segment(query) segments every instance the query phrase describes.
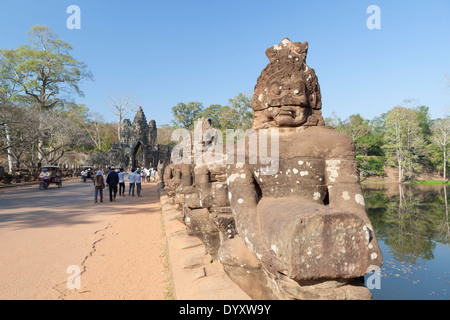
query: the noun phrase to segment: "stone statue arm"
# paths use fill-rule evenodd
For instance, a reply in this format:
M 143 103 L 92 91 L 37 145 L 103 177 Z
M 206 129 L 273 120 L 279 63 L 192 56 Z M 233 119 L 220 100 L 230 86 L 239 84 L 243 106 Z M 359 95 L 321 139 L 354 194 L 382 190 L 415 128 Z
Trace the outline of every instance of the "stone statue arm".
M 236 224 L 236 229 L 239 236 L 245 243 L 253 255 L 260 257 L 261 253 L 261 236 L 259 230 L 259 225 L 257 209 L 259 195 L 258 194 L 253 175 L 251 170 L 247 164 L 243 165 L 228 165 L 227 174 L 228 196 Z
M 328 204 L 331 208 L 340 209 L 357 214 L 361 218 L 370 224 L 366 211 L 363 193 L 360 181 L 358 165 L 355 157 L 353 140 L 348 136 L 341 134 L 337 134 L 332 137 L 333 145 L 331 151 L 326 158 L 325 167 L 325 181 L 328 191 Z
M 353 214 L 365 222 L 363 228 L 367 234 L 368 246 L 371 252 L 369 260 L 371 265 L 380 266 L 383 264 L 382 256 L 375 234 L 374 229 L 367 214 L 365 204 L 364 195 L 360 181 L 358 165 L 354 153 L 354 143 L 349 137 L 345 137 L 349 139 L 342 139 L 342 142 L 335 147 L 339 151 L 333 154 L 326 160 L 325 171 L 325 181 L 328 191 L 328 204 L 330 208 L 344 211 L 350 214 Z
M 313 202 L 294 197 L 260 197 L 258 185 L 251 169 L 245 165 L 231 170 L 228 175 L 228 183 L 230 204 L 234 215 L 238 234 L 249 250 L 272 274 L 280 273 L 296 281 L 307 281 L 313 279 L 329 279 L 352 278 L 363 276 L 370 265 L 381 265 L 377 258 L 381 256 L 378 246 L 370 236 L 373 232 L 368 219 L 362 219 L 362 213 L 349 211 L 349 207 L 341 208 L 321 205 Z M 353 183 L 348 185 L 355 187 Z
M 348 159 L 339 158 L 335 159 L 326 160 L 325 173 L 325 181 L 328 191 L 328 203 L 331 208 L 342 209 L 356 213 L 362 217 L 366 217 L 365 203 L 362 188 L 360 182 L 356 159 Z

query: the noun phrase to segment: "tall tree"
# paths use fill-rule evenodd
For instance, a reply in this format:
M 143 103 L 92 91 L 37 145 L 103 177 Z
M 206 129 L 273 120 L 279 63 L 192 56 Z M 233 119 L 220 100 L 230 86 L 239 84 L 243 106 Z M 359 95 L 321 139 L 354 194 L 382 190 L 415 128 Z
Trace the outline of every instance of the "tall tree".
M 218 104 L 213 104 L 203 110 L 201 115 L 202 117 L 211 119 L 211 126 L 216 129 L 221 130 L 222 125 L 223 111 L 223 106 L 222 106 Z
M 358 114 L 349 116 L 345 121 L 340 118 L 333 112 L 331 116 L 324 119 L 327 126 L 332 126 L 338 132 L 349 135 L 355 141 L 355 151 L 357 156 L 382 156 L 384 153 L 381 148 L 383 144 L 382 137 L 384 133 L 384 121 L 380 118 L 376 118 L 373 120 L 367 120 Z
M 13 154 L 10 129 L 11 121 L 16 121 L 12 118 L 8 118 L 6 114 L 10 114 L 8 109 L 12 106 L 12 103 L 16 101 L 19 93 L 18 82 L 19 78 L 15 70 L 17 63 L 16 55 L 13 50 L 0 50 L 0 126 L 3 126 L 5 131 L 6 150 L 8 155 L 8 162 L 9 172 L 13 172 Z
M 10 104 L 1 107 L 1 115 L 2 119 L 6 119 L 5 125 L 7 125 L 8 130 L 8 134 L 0 136 L 0 152 L 7 152 L 9 160 L 13 163 L 9 163 L 10 170 L 14 172 L 14 161 L 19 166 L 25 156 L 32 162 L 33 160 L 33 152 L 35 143 L 39 135 L 39 125 L 38 116 L 35 112 L 17 104 Z
M 339 131 L 351 137 L 355 143 L 355 151 L 357 155 L 367 155 L 369 147 L 367 139 L 371 132 L 371 128 L 368 120 L 364 119 L 363 117 L 358 114 L 352 115 L 347 120 L 343 122 L 338 130 Z
M 202 116 L 203 107 L 201 102 L 190 102 L 186 105 L 187 104 L 181 102 L 172 108 L 172 112 L 174 119 L 172 123 L 175 127 L 179 127 L 187 129 L 193 129 L 196 120 Z
M 108 96 L 109 100 L 109 104 L 111 107 L 113 112 L 118 118 L 118 138 L 120 143 L 122 123 L 126 116 L 131 112 L 136 112 L 138 108 L 138 104 L 135 99 L 131 96 L 127 94 L 123 94 L 119 95 L 109 94 Z
M 95 149 L 100 150 L 102 150 L 103 142 L 103 136 L 102 127 L 103 129 L 105 123 L 104 119 L 102 115 L 96 112 L 91 112 L 93 113 L 89 113 L 87 121 L 83 121 L 81 124 L 82 126 L 88 134 L 95 146 Z
M 79 88 L 82 81 L 88 79 L 93 79 L 92 74 L 87 70 L 87 66 L 82 62 L 75 59 L 69 52 L 73 49 L 70 44 L 60 39 L 49 27 L 37 25 L 31 28 L 28 34 L 28 40 L 29 44 L 21 46 L 15 50 L 10 50 L 9 54 L 15 62 L 14 74 L 17 84 L 20 88 L 22 94 L 22 98 L 41 111 L 51 110 L 57 106 L 64 107 L 65 100 L 63 93 L 75 94 L 79 96 L 83 96 L 83 91 Z M 42 161 L 46 141 L 44 135 L 40 135 L 38 147 L 38 157 Z M 45 119 L 45 115 L 43 113 L 39 120 L 40 126 L 39 132 L 43 127 Z M 5 50 L 1 50 L 0 53 L 4 54 Z
M 82 97 L 85 95 L 80 88 L 81 81 L 88 79 L 93 79 L 92 74 L 87 70 L 87 66 L 82 62 L 75 59 L 69 52 L 73 50 L 72 45 L 60 39 L 49 27 L 37 25 L 31 28 L 28 34 L 28 45 L 20 46 L 15 52 L 18 63 L 15 71 L 18 76 L 19 84 L 26 96 L 42 110 L 51 109 L 59 104 L 63 105 L 65 101 L 61 93 L 75 94 Z
M 444 184 L 447 177 L 446 171 L 448 152 L 449 147 L 450 143 L 450 117 L 447 116 L 443 119 L 439 119 L 435 121 L 433 126 L 431 128 L 432 135 L 431 138 L 432 142 L 442 151 L 443 155 L 443 182 Z
M 229 100 L 230 109 L 225 114 L 226 119 L 228 119 L 227 125 L 227 129 L 241 129 L 245 130 L 251 128 L 252 125 L 253 115 L 252 105 L 253 97 L 241 93 Z
M 171 140 L 173 129 L 170 125 L 166 124 L 164 124 L 157 127 L 157 143 L 160 144 L 164 145 L 175 146 L 176 144 L 177 143 Z
M 340 132 L 339 129 L 342 125 L 342 119 L 335 113 L 337 112 L 332 112 L 332 115 L 329 117 L 327 117 L 324 119 L 325 123 L 326 126 L 330 126 L 334 128 L 336 131 Z
M 432 124 L 433 126 L 433 122 L 431 119 L 429 112 L 429 107 L 423 105 L 417 107 L 413 109 L 417 114 L 418 122 L 419 120 L 419 125 L 421 128 L 425 139 L 429 142 L 429 139 L 432 133 L 431 130 Z
M 419 156 L 424 152 L 425 143 L 417 114 L 414 110 L 404 107 L 398 106 L 387 112 L 385 126 L 386 129 L 384 137 L 386 154 L 391 161 L 394 161 L 398 169 L 398 183 L 403 182 L 405 178 L 410 178 L 420 169 Z

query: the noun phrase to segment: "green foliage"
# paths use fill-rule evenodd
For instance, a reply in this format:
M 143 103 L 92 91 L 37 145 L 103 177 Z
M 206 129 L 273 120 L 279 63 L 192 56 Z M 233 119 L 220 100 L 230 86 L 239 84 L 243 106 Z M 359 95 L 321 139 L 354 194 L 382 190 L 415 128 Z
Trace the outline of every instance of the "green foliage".
M 83 93 L 79 86 L 82 81 L 86 79 L 92 79 L 92 74 L 88 71 L 86 65 L 72 57 L 70 53 L 72 46 L 68 43 L 58 38 L 49 27 L 43 26 L 33 26 L 29 33 L 28 45 L 23 45 L 16 49 L 5 53 L 4 50 L 0 51 L 2 55 L 8 55 L 15 61 L 14 68 L 14 72 L 18 86 L 23 94 L 23 98 L 28 99 L 31 103 L 35 103 L 42 109 L 51 109 L 58 105 L 64 104 L 64 99 L 61 94 L 63 93 L 76 94 L 83 97 Z
M 386 173 L 385 168 L 386 162 L 386 158 L 384 157 L 376 157 L 372 156 L 368 157 L 364 156 L 358 156 L 356 157 L 359 167 L 360 173 L 363 177 L 378 176 L 380 177 L 385 175 Z
M 176 142 L 171 140 L 172 138 L 172 133 L 174 129 L 174 128 L 167 124 L 164 124 L 157 127 L 157 143 L 159 144 L 171 146 L 173 147 L 177 144 Z
M 435 120 L 430 130 L 432 135 L 430 139 L 432 143 L 431 148 L 432 160 L 440 159 L 440 163 L 435 167 L 438 167 L 443 174 L 443 180 L 447 179 L 448 160 L 447 162 L 449 148 L 450 144 L 450 117 L 447 116 L 443 119 L 439 119 Z
M 417 115 L 417 119 L 419 123 L 419 127 L 421 128 L 424 138 L 429 142 L 429 138 L 432 134 L 431 129 L 433 122 L 430 117 L 429 112 L 429 107 L 425 106 L 420 106 L 413 109 L 416 113 Z
M 420 157 L 425 154 L 425 150 L 426 144 L 417 114 L 414 110 L 408 108 L 397 106 L 388 112 L 386 116 L 384 139 L 385 143 L 383 147 L 389 160 L 391 165 L 397 166 L 399 174 L 399 182 L 413 178 L 422 168 L 420 161 Z
M 241 93 L 233 98 L 228 100 L 230 105 L 225 111 L 223 115 L 224 121 L 226 118 L 226 129 L 241 129 L 245 130 L 251 128 L 252 124 L 253 115 L 252 108 L 252 98 Z M 222 124 L 222 129 L 224 126 Z
M 334 127 L 336 131 L 351 136 L 355 143 L 355 153 L 359 156 L 383 156 L 384 152 L 382 148 L 383 142 L 383 128 L 382 130 L 383 122 L 379 118 L 372 121 L 365 119 L 358 114 L 350 116 L 348 119 L 344 120 L 340 119 L 334 112 L 331 117 L 325 119 L 326 125 Z
M 187 129 L 193 129 L 196 120 L 201 117 L 202 111 L 203 111 L 203 107 L 201 102 L 190 102 L 186 105 L 187 104 L 181 102 L 172 108 L 174 120 L 172 120 L 172 124 L 176 127 L 179 127 Z
M 88 107 L 71 102 L 72 95 L 83 96 L 80 86 L 83 80 L 92 79 L 92 75 L 87 69 L 86 65 L 72 57 L 70 53 L 72 46 L 57 37 L 49 27 L 43 26 L 33 26 L 28 33 L 28 44 L 20 46 L 16 49 L 0 50 L 0 104 L 2 105 L 1 122 L 8 126 L 11 136 L 10 152 L 18 163 L 25 159 L 36 159 L 48 163 L 55 163 L 65 152 L 79 148 L 90 148 L 89 138 L 81 125 L 87 122 Z M 6 116 L 21 113 L 25 116 L 20 117 Z
M 324 119 L 326 125 L 334 127 L 336 131 L 346 134 L 353 138 L 355 145 L 355 151 L 360 167 L 362 176 L 385 175 L 384 168 L 382 171 L 380 165 L 388 165 L 399 168 L 401 176 L 400 181 L 412 179 L 424 169 L 437 171 L 443 174 L 449 169 L 447 160 L 450 141 L 450 118 L 431 120 L 428 106 L 420 106 L 415 108 L 397 107 L 369 121 L 358 114 L 352 115 L 347 119 L 343 120 L 334 113 L 329 117 Z
M 14 50 L 0 50 L 0 104 L 4 105 L 8 105 L 18 100 L 19 89 L 18 82 L 18 76 L 15 71 L 17 64 L 17 58 Z
M 213 104 L 203 110 L 201 115 L 202 117 L 211 119 L 211 125 L 213 128 L 220 129 L 223 125 L 224 109 L 225 111 L 224 107 L 218 104 Z
M 196 120 L 202 117 L 211 119 L 211 125 L 223 133 L 228 129 L 241 129 L 245 130 L 251 128 L 253 116 L 252 109 L 252 98 L 241 93 L 235 97 L 229 100 L 229 105 L 223 106 L 216 104 L 211 105 L 205 109 L 200 102 L 191 102 L 187 104 L 181 102 L 172 108 L 173 117 L 172 124 L 175 128 L 180 128 L 193 129 Z

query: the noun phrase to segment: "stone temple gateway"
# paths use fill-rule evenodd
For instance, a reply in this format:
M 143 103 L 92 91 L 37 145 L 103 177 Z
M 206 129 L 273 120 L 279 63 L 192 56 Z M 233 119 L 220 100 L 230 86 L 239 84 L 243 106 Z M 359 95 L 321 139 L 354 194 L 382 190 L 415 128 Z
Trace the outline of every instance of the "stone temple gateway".
M 114 143 L 110 150 L 110 163 L 118 167 L 128 168 L 129 167 L 152 167 L 156 168 L 160 161 L 164 162 L 170 158 L 171 147 L 157 144 L 157 129 L 155 120 L 150 120 L 147 124 L 146 116 L 140 106 L 132 123 L 128 118 L 123 121 L 120 139 L 118 143 Z
M 210 153 L 212 161 L 180 161 L 159 169 L 163 174 L 159 182 L 180 212 L 180 219 L 185 223 L 188 234 L 200 238 L 205 245 L 206 252 L 219 259 L 229 277 L 253 299 L 320 299 L 363 300 L 373 298 L 362 280 L 364 275 L 378 269 L 384 262 L 372 225 L 367 215 L 352 139 L 325 125 L 321 113 L 322 104 L 320 88 L 315 71 L 306 64 L 308 43 L 292 42 L 285 37 L 279 44 L 268 48 L 266 54 L 270 62 L 261 73 L 254 90 L 252 131 L 243 138 L 244 143 L 235 142 L 235 150 L 244 147 L 245 162 L 229 159 L 225 148 L 211 137 L 215 135 L 206 118 L 198 121 L 210 134 L 194 138 L 192 145 Z M 278 136 L 279 152 L 277 171 L 270 174 L 263 174 L 268 162 L 260 158 L 257 163 L 248 160 L 254 156 L 249 141 L 257 141 L 261 132 Z

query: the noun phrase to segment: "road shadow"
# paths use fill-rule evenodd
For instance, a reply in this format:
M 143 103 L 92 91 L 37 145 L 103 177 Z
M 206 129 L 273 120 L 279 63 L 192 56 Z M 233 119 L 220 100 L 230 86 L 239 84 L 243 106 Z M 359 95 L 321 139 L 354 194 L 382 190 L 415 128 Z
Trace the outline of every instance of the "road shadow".
M 117 196 L 117 202 L 110 202 L 109 197 L 108 188 L 104 189 L 103 202 L 94 203 L 94 185 L 72 181 L 67 183 L 60 188 L 52 186 L 45 190 L 39 190 L 38 186 L 17 187 L 6 190 L 2 190 L 0 194 L 0 229 L 8 227 L 12 227 L 17 229 L 32 228 L 40 228 L 64 225 L 89 224 L 97 222 L 100 217 L 106 215 L 115 215 L 123 213 L 130 214 L 143 213 L 141 205 L 149 204 L 149 198 L 143 197 L 121 197 Z M 147 195 L 149 193 L 151 185 L 147 188 Z M 143 193 L 145 196 L 145 191 L 143 187 Z

